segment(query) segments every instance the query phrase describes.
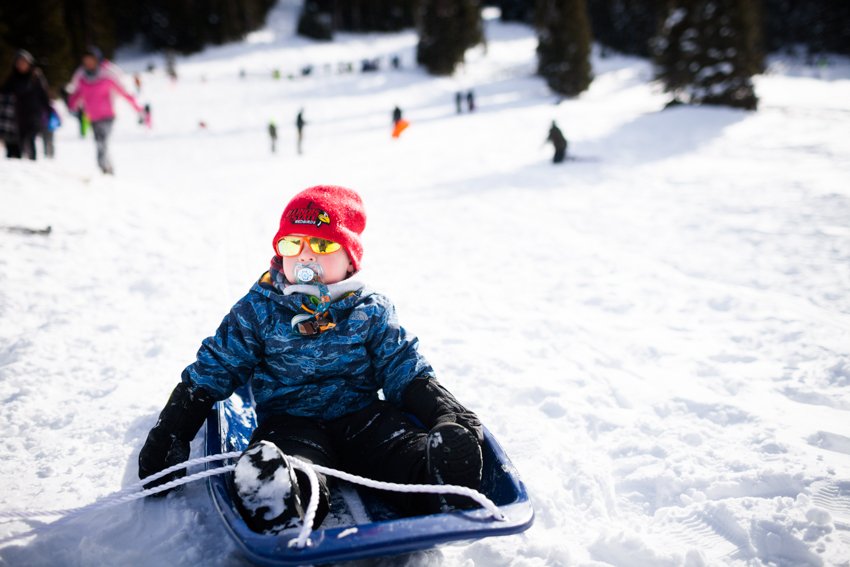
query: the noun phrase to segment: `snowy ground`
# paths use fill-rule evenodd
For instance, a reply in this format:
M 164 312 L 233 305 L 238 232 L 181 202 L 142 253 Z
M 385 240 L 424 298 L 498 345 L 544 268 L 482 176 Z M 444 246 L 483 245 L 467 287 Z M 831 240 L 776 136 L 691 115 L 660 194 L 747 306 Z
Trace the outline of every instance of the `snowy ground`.
M 451 78 L 432 78 L 413 66 L 416 34 L 341 36 L 330 44 L 292 37 L 292 7 L 285 4 L 245 43 L 221 47 L 178 61 L 179 81 L 173 86 L 162 72 L 162 60 L 128 53 L 118 61 L 128 71 L 141 71 L 153 60 L 157 71 L 143 74 L 141 101 L 152 104 L 154 129 L 145 131 L 122 102 L 113 140 L 114 178 L 97 173 L 92 139 L 80 139 L 66 112 L 53 162 L 0 161 L 0 226 L 53 227 L 49 237 L 0 230 L 0 511 L 69 508 L 91 503 L 137 480 L 137 453 L 182 370 L 228 309 L 266 268 L 280 212 L 293 193 L 316 183 L 338 183 L 360 190 L 369 211 L 365 263 L 372 284 L 395 300 L 404 326 L 417 334 L 440 379 L 493 429 L 527 483 L 537 513 L 535 525 L 522 535 L 485 540 L 407 559 L 407 564 L 460 567 L 555 566 L 617 567 L 849 565 L 850 551 L 850 61 L 837 59 L 820 71 L 784 58 L 756 81 L 762 106 L 756 114 L 720 108 L 666 109 L 646 60 L 621 57 L 594 59 L 595 81 L 579 99 L 559 102 L 533 74 L 536 39 L 528 27 L 488 22 L 488 48 L 469 51 L 467 66 Z M 164 500 L 136 502 L 86 516 L 0 548 L 2 565 L 246 565 L 225 532 L 201 482 Z M 597 159 L 554 166 L 543 143 L 552 119 L 558 120 L 577 155 Z M 382 56 L 381 72 L 339 74 L 338 63 Z M 475 88 L 478 111 L 456 115 L 453 93 Z M 398 104 L 412 124 L 399 140 L 390 139 L 391 111 Z M 307 124 L 302 156 L 296 155 L 294 117 L 302 106 Z M 0 539 L 42 524 L 31 521 L 0 523 Z M 271 155 L 266 130 L 269 119 L 279 124 L 279 151 Z M 403 69 L 387 70 L 386 59 L 400 54 Z M 286 79 L 307 64 L 315 66 L 311 76 Z

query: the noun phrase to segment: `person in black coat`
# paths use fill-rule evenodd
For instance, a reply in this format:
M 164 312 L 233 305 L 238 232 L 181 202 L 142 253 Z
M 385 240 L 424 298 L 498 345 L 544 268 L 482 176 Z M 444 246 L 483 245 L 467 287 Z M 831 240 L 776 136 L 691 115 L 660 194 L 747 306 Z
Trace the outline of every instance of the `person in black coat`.
M 553 120 L 547 141 L 553 143 L 555 149 L 555 153 L 553 159 L 553 163 L 559 163 L 564 161 L 568 144 L 560 129 L 559 129 L 556 124 Z
M 296 120 L 297 134 L 298 132 L 297 143 L 297 151 L 299 155 L 302 154 L 303 129 L 306 123 L 303 117 L 303 109 L 301 109 L 298 114 Z
M 275 153 L 275 147 L 277 136 L 277 132 L 275 122 L 271 121 L 268 126 L 268 130 L 271 141 L 271 149 L 272 153 Z
M 25 50 L 18 50 L 15 55 L 12 69 L 9 75 L 0 88 L 0 93 L 15 95 L 16 100 L 15 109 L 15 116 L 18 134 L 17 140 L 6 140 L 7 157 L 36 159 L 35 140 L 37 136 L 43 128 L 45 116 L 49 116 L 50 106 L 47 83 L 41 70 L 35 66 L 35 61 L 32 55 Z

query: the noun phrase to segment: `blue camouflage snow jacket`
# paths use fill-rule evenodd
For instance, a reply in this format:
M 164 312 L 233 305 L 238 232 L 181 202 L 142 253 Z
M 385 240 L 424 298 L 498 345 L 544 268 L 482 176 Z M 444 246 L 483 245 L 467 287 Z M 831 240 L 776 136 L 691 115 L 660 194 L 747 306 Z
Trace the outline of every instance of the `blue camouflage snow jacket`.
M 360 283 L 348 280 L 329 286 L 333 300 L 341 294 L 339 288 L 357 290 L 331 303 L 329 310 L 336 326 L 318 335 L 304 336 L 295 333 L 290 325 L 292 316 L 314 310 L 309 294 L 292 291 L 312 286 L 290 286 L 284 294 L 274 287 L 267 273 L 236 303 L 220 325 L 215 335 L 204 340 L 197 354 L 197 360 L 182 372 L 182 381 L 201 388 L 223 401 L 240 386 L 250 381 L 259 421 L 272 414 L 282 413 L 328 421 L 361 409 L 378 398 L 378 391 L 382 389 L 386 399 L 400 408 L 402 395 L 411 381 L 418 376 L 434 376 L 432 368 L 417 351 L 418 339 L 399 326 L 394 306 L 387 297 L 370 291 Z

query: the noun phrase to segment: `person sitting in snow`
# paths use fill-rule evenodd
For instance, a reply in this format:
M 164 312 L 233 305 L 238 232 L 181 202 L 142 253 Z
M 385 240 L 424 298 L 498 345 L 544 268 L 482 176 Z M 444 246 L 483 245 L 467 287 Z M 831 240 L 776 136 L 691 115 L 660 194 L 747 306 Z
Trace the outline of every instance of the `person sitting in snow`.
M 477 489 L 481 481 L 483 432 L 480 421 L 437 381 L 431 365 L 417 352 L 418 339 L 400 327 L 392 301 L 364 285 L 360 273 L 366 212 L 357 192 L 338 186 L 315 186 L 298 193 L 286 206 L 272 244 L 275 251 L 270 267 L 223 320 L 215 335 L 204 340 L 194 363 L 187 367 L 139 454 L 139 475 L 142 479 L 189 458 L 189 446 L 216 401 L 228 398 L 239 386 L 250 382 L 256 406 L 258 425 L 233 472 L 238 506 L 252 531 L 270 534 L 301 525 L 312 488 L 305 473 L 291 467 L 287 454 L 315 464 L 340 469 L 375 480 L 407 484 L 453 484 Z M 459 496 L 436 496 L 387 492 L 385 498 L 409 516 L 433 513 L 450 508 L 478 507 L 471 499 Z M 327 478 L 319 474 L 320 502 L 313 528 L 317 528 L 330 509 Z M 149 483 L 151 487 L 174 479 L 177 474 Z

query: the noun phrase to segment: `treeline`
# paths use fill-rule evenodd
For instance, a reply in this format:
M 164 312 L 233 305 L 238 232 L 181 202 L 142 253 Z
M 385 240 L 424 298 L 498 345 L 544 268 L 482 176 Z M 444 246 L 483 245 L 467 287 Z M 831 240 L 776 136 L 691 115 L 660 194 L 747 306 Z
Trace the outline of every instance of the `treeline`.
M 262 27 L 268 12 L 277 0 L 4 0 L 0 5 L 0 61 L 10 63 L 15 49 L 23 48 L 31 52 L 44 72 L 51 86 L 57 87 L 67 83 L 79 63 L 81 56 L 87 45 L 97 45 L 107 57 L 112 57 L 117 45 L 141 41 L 143 48 L 150 50 L 172 49 L 183 54 L 197 51 L 209 44 L 218 44 L 242 38 L 249 32 Z M 5 75 L 6 69 L 0 69 L 0 75 Z
M 246 34 L 263 26 L 268 12 L 277 0 L 113 0 L 116 27 L 119 42 L 126 43 L 141 38 L 147 48 L 152 50 L 173 49 L 182 53 L 195 52 L 210 44 L 219 44 L 243 38 Z
M 502 10 L 502 19 L 533 23 L 538 31 L 538 71 L 553 91 L 572 97 L 586 89 L 592 79 L 588 62 L 591 35 L 602 46 L 624 53 L 654 58 L 656 78 L 672 96 L 670 104 L 713 104 L 756 110 L 758 102 L 751 77 L 764 69 L 764 57 L 767 52 L 803 48 L 813 64 L 825 52 L 850 54 L 850 0 L 493 0 Z
M 677 102 L 724 104 L 754 109 L 757 103 L 750 78 L 763 67 L 764 53 L 801 46 L 811 54 L 830 52 L 850 54 L 850 0 L 485 0 L 304 0 L 298 24 L 298 34 L 330 41 L 335 31 L 395 31 L 415 26 L 418 31 L 417 61 L 431 73 L 449 75 L 463 60 L 464 51 L 484 41 L 480 11 L 486 5 L 501 7 L 503 20 L 519 20 L 534 25 L 538 34 L 538 72 L 555 92 L 573 97 L 587 88 L 592 79 L 589 60 L 591 41 L 620 52 L 654 58 L 658 77 Z M 276 0 L 4 0 L 0 5 L 0 61 L 11 61 L 13 50 L 24 47 L 35 56 L 53 87 L 67 83 L 87 45 L 96 44 L 108 58 L 119 44 L 141 41 L 146 50 L 170 49 L 182 53 L 196 52 L 205 46 L 239 39 L 261 26 Z
M 367 31 L 390 32 L 413 27 L 416 21 L 416 15 L 422 0 L 305 0 L 299 19 L 297 30 L 299 34 L 316 39 L 331 40 L 334 31 L 369 32 Z
M 759 0 L 753 4 L 757 26 L 760 32 L 759 49 L 768 53 L 801 46 L 812 54 L 828 52 L 850 55 L 850 0 Z M 649 42 L 657 36 L 667 16 L 666 12 L 670 3 L 666 0 L 585 0 L 594 40 L 600 44 L 622 53 L 647 57 L 652 55 Z M 501 7 L 503 20 L 533 23 L 535 8 L 539 0 L 490 0 L 488 4 Z

